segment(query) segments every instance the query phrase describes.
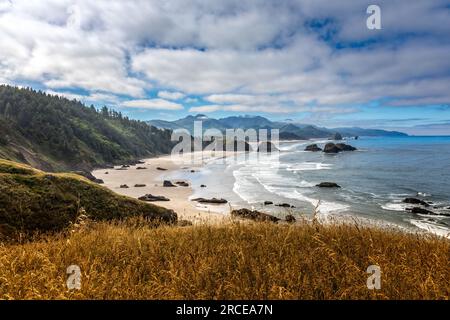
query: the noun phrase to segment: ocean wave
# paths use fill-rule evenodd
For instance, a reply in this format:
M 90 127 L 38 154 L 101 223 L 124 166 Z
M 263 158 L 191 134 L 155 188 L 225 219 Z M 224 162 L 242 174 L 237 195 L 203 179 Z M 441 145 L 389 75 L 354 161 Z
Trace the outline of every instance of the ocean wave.
M 445 237 L 450 239 L 450 230 L 449 228 L 445 226 L 439 225 L 430 221 L 422 220 L 411 219 L 410 222 L 412 224 L 419 228 L 427 231 L 434 234 Z
M 333 166 L 334 165 L 325 163 L 307 162 L 302 162 L 304 163 L 290 165 L 285 169 L 288 171 L 306 171 L 325 170 L 330 170 Z

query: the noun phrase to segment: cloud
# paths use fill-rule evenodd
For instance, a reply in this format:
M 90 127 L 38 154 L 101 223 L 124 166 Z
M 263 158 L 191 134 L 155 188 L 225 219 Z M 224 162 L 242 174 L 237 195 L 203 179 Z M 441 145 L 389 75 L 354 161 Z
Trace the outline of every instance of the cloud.
M 158 97 L 169 100 L 178 100 L 183 99 L 186 95 L 180 92 L 158 91 Z
M 141 100 L 130 100 L 123 103 L 122 104 L 123 107 L 139 108 L 146 109 L 169 110 L 182 110 L 183 106 L 180 104 L 172 102 L 162 99 L 143 99 Z
M 427 1 L 379 0 L 382 13 L 382 31 L 375 31 L 366 29 L 366 8 L 372 2 L 359 0 L 334 2 L 319 0 L 257 1 L 226 0 L 173 0 L 169 2 L 154 0 L 107 1 L 69 0 L 0 0 L 0 82 L 13 84 L 36 83 L 48 90 L 60 92 L 86 91 L 85 100 L 113 103 L 128 99 L 123 105 L 141 103 L 141 108 L 183 110 L 182 106 L 167 100 L 195 103 L 189 96 L 198 96 L 198 102 L 208 104 L 189 109 L 244 112 L 343 114 L 357 110 L 357 106 L 380 100 L 392 107 L 450 105 L 450 11 L 446 0 Z M 147 99 L 151 90 L 158 91 L 158 99 Z

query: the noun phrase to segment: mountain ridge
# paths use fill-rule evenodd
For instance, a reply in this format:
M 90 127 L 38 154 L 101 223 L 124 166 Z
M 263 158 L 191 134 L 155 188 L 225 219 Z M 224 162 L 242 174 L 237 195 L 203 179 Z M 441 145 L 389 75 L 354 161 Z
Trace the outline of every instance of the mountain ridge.
M 315 138 L 329 138 L 336 133 L 340 133 L 343 137 L 368 136 L 409 136 L 402 132 L 377 129 L 367 129 L 356 127 L 324 128 L 309 124 L 294 123 L 290 121 L 286 122 L 280 121 L 273 121 L 261 116 L 231 116 L 218 119 L 210 118 L 202 114 L 194 115 L 190 115 L 184 118 L 172 121 L 160 120 L 150 120 L 145 122 L 159 128 L 175 130 L 176 129 L 186 129 L 193 134 L 194 120 L 202 120 L 203 130 L 214 128 L 223 131 L 227 129 L 235 129 L 240 128 L 246 130 L 251 128 L 256 130 L 261 129 L 280 129 L 280 139 L 285 140 L 305 140 Z

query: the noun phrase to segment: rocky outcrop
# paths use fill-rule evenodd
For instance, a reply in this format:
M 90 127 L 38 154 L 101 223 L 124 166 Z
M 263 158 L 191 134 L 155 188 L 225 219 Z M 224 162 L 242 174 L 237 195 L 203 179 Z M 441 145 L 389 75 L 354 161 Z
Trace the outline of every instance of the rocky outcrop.
M 142 201 L 151 202 L 161 201 L 165 201 L 166 202 L 171 200 L 163 196 L 156 196 L 151 194 L 147 194 L 145 195 L 138 198 L 138 199 Z
M 327 143 L 324 148 L 323 152 L 328 153 L 338 153 L 344 151 L 353 151 L 358 150 L 354 147 L 343 143 L 333 144 L 335 143 Z
M 176 185 L 174 185 L 171 181 L 167 180 L 164 180 L 163 183 L 163 187 L 176 187 Z
M 261 212 L 254 210 L 250 210 L 245 208 L 237 210 L 233 210 L 231 213 L 232 216 L 245 219 L 249 219 L 255 221 L 268 222 L 272 222 L 277 223 L 280 219 L 274 216 Z
M 200 198 L 194 198 L 196 199 L 192 199 L 192 201 L 199 202 L 199 203 L 216 204 L 224 204 L 228 203 L 228 201 L 224 199 L 220 199 L 214 198 L 210 199 Z
M 264 201 L 264 205 L 271 205 L 274 203 L 271 201 Z
M 183 181 L 179 181 L 175 183 L 177 185 L 183 187 L 189 187 L 189 183 Z
M 337 145 L 336 143 L 336 147 L 340 149 L 342 151 L 355 151 L 358 149 L 354 147 L 353 146 L 342 143 L 338 143 Z
M 310 144 L 312 145 L 308 145 L 305 149 L 305 151 L 315 152 L 319 152 L 323 150 L 316 144 Z
M 427 209 L 419 207 L 414 207 L 412 208 L 406 208 L 406 210 L 412 212 L 410 213 L 419 214 L 434 215 L 434 212 L 431 211 Z
M 341 134 L 337 132 L 329 139 L 332 140 L 341 140 L 343 139 Z
M 429 204 L 426 202 L 422 200 L 415 198 L 406 198 L 401 202 L 411 204 L 417 204 L 427 207 L 429 207 Z
M 333 182 L 322 182 L 318 184 L 317 183 L 316 187 L 325 188 L 340 188 L 342 187 L 337 184 Z

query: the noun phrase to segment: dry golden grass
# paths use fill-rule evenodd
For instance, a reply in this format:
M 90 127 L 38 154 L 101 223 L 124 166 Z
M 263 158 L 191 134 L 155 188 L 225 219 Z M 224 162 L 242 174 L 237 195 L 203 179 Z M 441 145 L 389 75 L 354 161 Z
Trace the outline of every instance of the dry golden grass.
M 450 241 L 440 238 L 348 224 L 323 225 L 305 222 L 295 226 L 260 223 L 230 223 L 223 226 L 204 225 L 188 227 L 170 227 L 150 228 L 138 223 L 90 223 L 68 236 L 64 234 L 49 236 L 22 244 L 0 244 L 0 298 L 7 299 L 448 299 L 450 290 Z M 73 264 L 80 265 L 82 272 L 82 290 L 68 290 L 66 286 L 66 268 Z M 382 273 L 382 290 L 368 290 L 366 286 L 367 276 L 366 270 L 369 265 L 380 265 Z

